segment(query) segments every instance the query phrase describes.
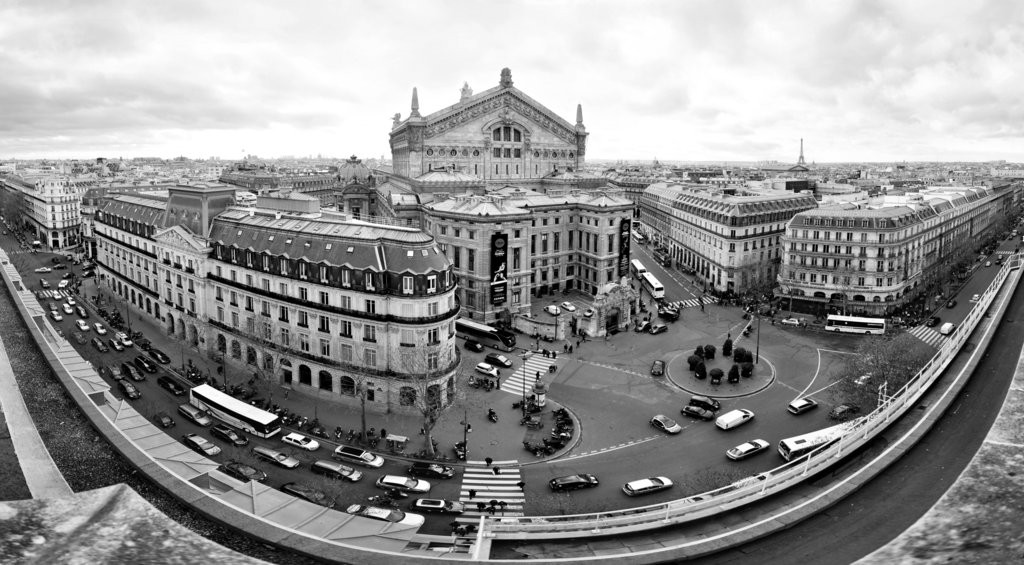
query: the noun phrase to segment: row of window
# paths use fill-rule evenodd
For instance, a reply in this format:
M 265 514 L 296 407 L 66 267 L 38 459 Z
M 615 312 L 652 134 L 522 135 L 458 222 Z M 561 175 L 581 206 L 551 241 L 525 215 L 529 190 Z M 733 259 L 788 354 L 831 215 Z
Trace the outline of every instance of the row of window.
M 811 284 L 820 284 L 825 285 L 829 284 L 829 274 L 823 274 L 800 272 L 795 272 L 790 270 L 788 279 L 792 281 L 808 282 Z M 864 276 L 853 277 L 846 275 L 831 275 L 831 285 L 850 287 L 848 286 L 867 287 L 872 281 Z M 873 277 L 873 286 L 878 287 L 890 287 L 899 280 L 892 277 Z

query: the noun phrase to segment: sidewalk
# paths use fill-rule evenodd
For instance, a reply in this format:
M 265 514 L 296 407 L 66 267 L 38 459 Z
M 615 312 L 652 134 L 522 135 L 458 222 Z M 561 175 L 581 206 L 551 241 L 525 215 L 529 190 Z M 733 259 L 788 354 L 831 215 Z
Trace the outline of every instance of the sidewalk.
M 7 352 L 0 339 L 0 401 L 12 442 L 25 480 L 33 498 L 38 499 L 67 497 L 74 494 L 52 459 L 36 428 L 19 390 Z
M 524 461 L 531 462 L 545 460 L 525 450 L 523 444 L 528 427 L 519 425 L 521 413 L 511 405 L 520 400 L 521 394 L 496 390 L 471 389 L 464 381 L 456 385 L 462 387 L 474 408 L 465 411 L 457 406 L 446 410 L 432 431 L 432 438 L 438 442 L 437 454 L 449 456 L 448 464 L 484 465 L 484 458 L 490 457 L 495 464 L 509 465 Z M 333 439 L 325 441 L 329 446 L 339 443 L 333 440 L 335 427 L 361 432 L 361 408 L 328 400 L 329 392 L 318 396 L 314 388 L 297 385 L 293 388 L 277 385 L 273 391 L 272 402 L 310 418 L 318 418 Z M 133 331 L 141 331 L 154 347 L 171 357 L 171 364 L 164 367 L 181 377 L 181 370 L 187 359 L 220 382 L 224 376 L 217 373 L 218 364 L 166 333 L 166 329 L 157 325 L 151 317 L 132 311 L 130 324 Z M 410 438 L 404 452 L 406 458 L 426 447 L 425 437 L 418 434 L 424 422 L 422 416 L 372 411 L 367 407 L 366 414 L 367 429 L 372 427 L 379 433 L 383 428 L 389 433 Z M 227 382 L 231 384 L 246 383 L 251 377 L 251 371 L 244 372 L 232 366 L 227 368 Z M 467 462 L 455 460 L 454 444 L 463 440 L 465 435 L 468 445 Z M 81 293 L 95 309 L 92 297 L 97 294 L 95 278 L 81 287 Z M 102 286 L 103 307 L 110 309 L 111 291 Z M 563 406 L 550 398 L 543 414 L 549 414 Z M 375 451 L 387 457 L 403 457 L 390 453 L 383 441 Z M 493 423 L 487 420 L 487 407 L 494 408 L 500 421 Z M 546 360 L 546 364 L 563 364 L 563 354 L 559 351 L 559 360 Z M 124 315 L 125 303 L 118 298 L 113 299 Z M 467 419 L 472 431 L 464 434 L 462 422 Z M 579 437 L 578 425 L 575 439 Z M 510 377 L 503 376 L 503 382 Z M 543 380 L 550 383 L 550 377 Z

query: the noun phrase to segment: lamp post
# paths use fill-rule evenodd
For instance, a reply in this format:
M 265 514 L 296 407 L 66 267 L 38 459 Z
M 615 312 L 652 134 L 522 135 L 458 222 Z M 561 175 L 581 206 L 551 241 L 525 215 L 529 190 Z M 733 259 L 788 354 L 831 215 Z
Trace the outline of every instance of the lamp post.
M 758 324 L 757 334 L 756 341 L 756 352 L 755 363 L 759 365 L 759 348 L 760 328 L 760 324 L 761 316 L 759 315 L 757 316 Z
M 529 351 L 525 351 L 522 353 L 523 365 L 521 369 L 524 374 L 523 378 L 522 399 L 521 407 L 522 415 L 525 419 L 526 413 L 526 409 L 527 371 L 525 364 L 527 360 L 533 353 Z
M 468 410 L 464 405 L 464 419 L 462 423 L 464 429 L 463 448 L 466 462 L 468 460 L 468 432 L 469 428 L 468 415 Z

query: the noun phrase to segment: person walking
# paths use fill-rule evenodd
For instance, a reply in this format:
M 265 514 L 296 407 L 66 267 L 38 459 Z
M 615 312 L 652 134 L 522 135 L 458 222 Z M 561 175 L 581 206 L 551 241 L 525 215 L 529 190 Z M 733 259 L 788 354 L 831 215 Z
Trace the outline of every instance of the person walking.
M 468 491 L 468 495 L 469 499 L 473 499 L 477 495 L 477 491 L 475 489 L 471 489 Z
M 492 467 L 492 471 L 494 475 L 500 475 L 501 469 L 496 465 Z
M 524 490 L 525 486 L 526 483 L 524 481 L 520 481 L 516 483 L 516 486 L 520 488 L 522 490 Z
M 486 457 L 485 460 L 485 462 L 486 466 L 490 467 L 492 465 L 493 461 L 494 460 L 490 457 Z

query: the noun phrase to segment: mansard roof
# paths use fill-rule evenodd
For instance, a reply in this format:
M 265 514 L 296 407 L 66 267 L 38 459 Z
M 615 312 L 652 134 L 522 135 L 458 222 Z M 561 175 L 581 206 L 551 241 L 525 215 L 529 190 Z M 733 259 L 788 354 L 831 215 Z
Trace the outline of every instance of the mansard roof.
M 108 214 L 122 217 L 127 220 L 149 225 L 162 226 L 166 207 L 166 201 L 161 199 L 143 197 L 139 196 L 118 196 L 104 202 L 98 210 L 103 214 Z

